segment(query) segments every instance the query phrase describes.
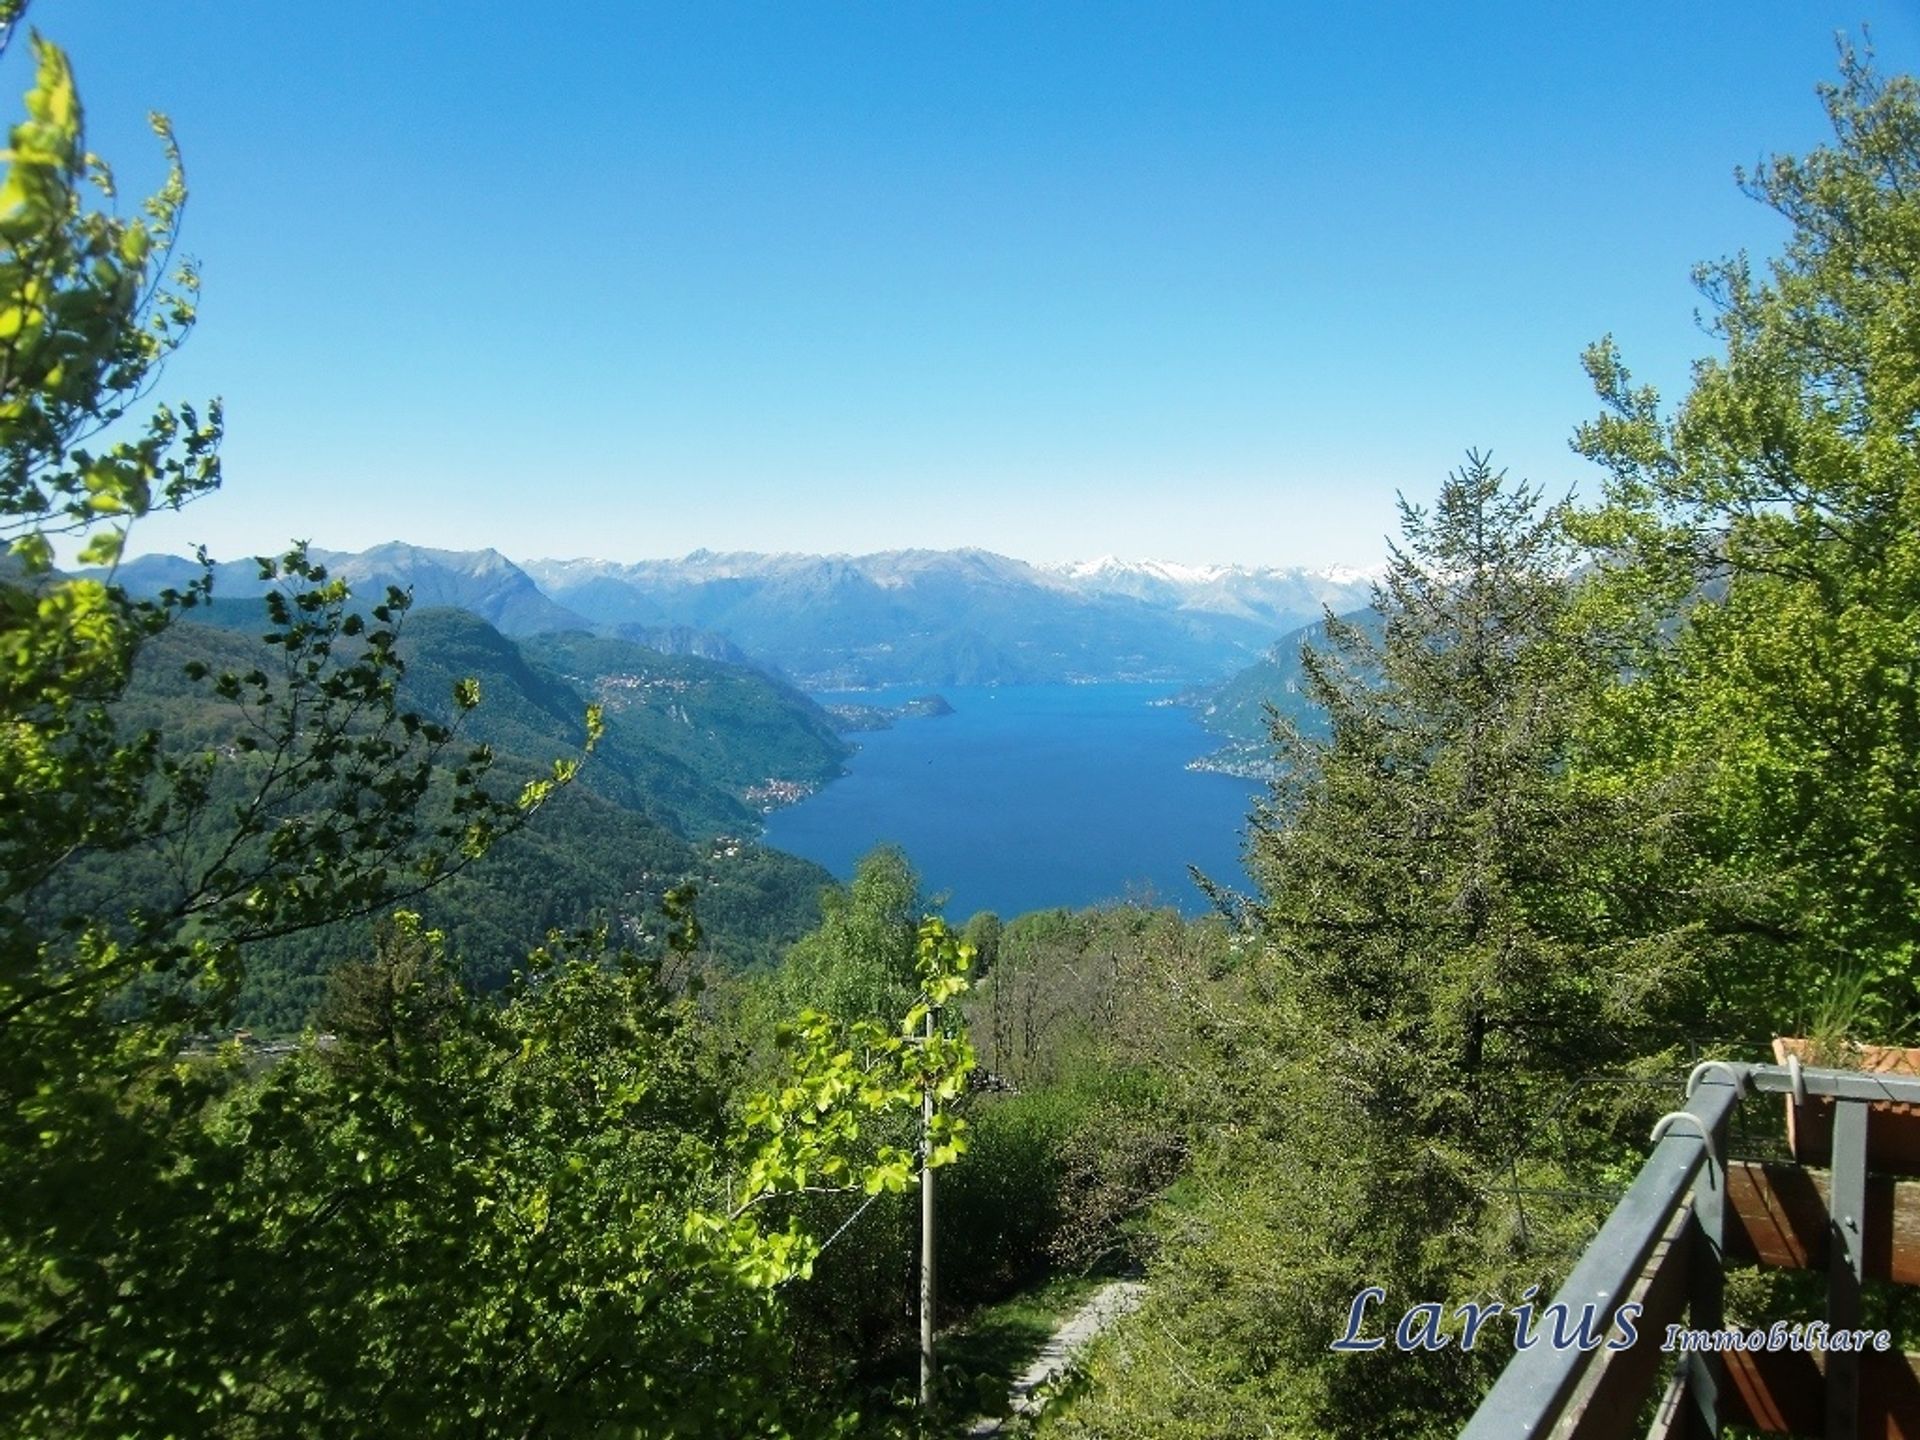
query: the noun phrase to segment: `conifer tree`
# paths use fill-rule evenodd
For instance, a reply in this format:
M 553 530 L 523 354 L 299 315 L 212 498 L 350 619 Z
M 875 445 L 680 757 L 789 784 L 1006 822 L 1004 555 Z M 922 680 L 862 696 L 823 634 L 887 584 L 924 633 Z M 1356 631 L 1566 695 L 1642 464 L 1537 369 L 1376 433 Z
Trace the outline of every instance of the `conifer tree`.
M 1610 961 L 1632 930 L 1601 866 L 1631 817 L 1617 802 L 1583 787 L 1569 769 L 1587 707 L 1607 682 L 1611 650 L 1577 605 L 1565 504 L 1544 504 L 1536 488 L 1513 484 L 1474 454 L 1446 481 L 1431 512 L 1402 503 L 1402 536 L 1375 599 L 1383 634 L 1329 617 L 1326 647 L 1302 652 L 1310 697 L 1329 719 L 1328 737 L 1314 741 L 1276 721 L 1276 740 L 1287 763 L 1254 827 L 1252 863 L 1263 897 L 1256 910 L 1262 934 L 1291 994 L 1357 1045 L 1389 1111 L 1422 1134 L 1473 1137 L 1475 1145 L 1507 1144 L 1531 1101 L 1525 1082 L 1595 1068 L 1597 1031 L 1630 1019 L 1649 955 L 1635 944 L 1631 964 Z
M 1607 681 L 1610 650 L 1576 603 L 1565 511 L 1474 456 L 1444 484 L 1431 512 L 1402 504 L 1402 538 L 1377 597 L 1383 638 L 1333 620 L 1326 650 L 1303 656 L 1310 689 L 1331 723 L 1324 742 L 1280 734 L 1292 761 L 1254 835 L 1253 854 L 1270 982 L 1295 1039 L 1289 1070 L 1319 1111 L 1308 1120 L 1285 1119 L 1278 1140 L 1317 1126 L 1340 1138 L 1355 1202 L 1326 1240 L 1344 1276 L 1328 1299 L 1347 1300 L 1369 1278 L 1397 1295 L 1434 1299 L 1504 1274 L 1510 1258 L 1507 1209 L 1490 1193 L 1537 1119 L 1579 1079 L 1658 1049 L 1649 1004 L 1674 996 L 1675 948 L 1640 935 L 1641 906 L 1619 890 L 1618 878 L 1637 879 L 1621 847 L 1644 841 L 1649 826 L 1631 799 L 1583 785 L 1571 769 L 1586 708 Z M 1329 1404 L 1366 1414 L 1382 1402 L 1442 1413 L 1471 1393 L 1455 1351 L 1417 1357 L 1340 1356 L 1327 1363 Z
M 1336 1351 L 1357 1293 L 1376 1284 L 1389 1296 L 1363 1326 L 1371 1339 L 1416 1301 L 1482 1299 L 1550 1280 L 1555 1257 L 1532 1250 L 1512 1222 L 1508 1165 L 1535 1119 L 1582 1077 L 1656 1050 L 1678 946 L 1642 935 L 1645 917 L 1622 884 L 1650 830 L 1634 798 L 1584 784 L 1572 769 L 1586 708 L 1608 682 L 1611 648 L 1590 627 L 1573 585 L 1565 511 L 1471 453 L 1428 510 L 1402 503 L 1402 536 L 1375 596 L 1380 631 L 1329 618 L 1324 646 L 1303 651 L 1304 674 L 1327 729 L 1318 739 L 1274 718 L 1283 774 L 1254 820 L 1250 860 L 1258 884 L 1241 968 L 1195 1012 L 1195 1041 L 1212 1054 L 1194 1190 L 1207 1198 L 1181 1224 L 1156 1276 L 1142 1365 L 1113 1379 L 1086 1413 L 1087 1433 L 1122 1435 L 1452 1434 L 1501 1358 L 1496 1346 Z M 1614 1138 L 1600 1130 L 1585 1152 L 1554 1157 L 1559 1176 L 1612 1158 Z M 1140 1376 L 1160 1366 L 1188 1381 L 1176 1395 Z

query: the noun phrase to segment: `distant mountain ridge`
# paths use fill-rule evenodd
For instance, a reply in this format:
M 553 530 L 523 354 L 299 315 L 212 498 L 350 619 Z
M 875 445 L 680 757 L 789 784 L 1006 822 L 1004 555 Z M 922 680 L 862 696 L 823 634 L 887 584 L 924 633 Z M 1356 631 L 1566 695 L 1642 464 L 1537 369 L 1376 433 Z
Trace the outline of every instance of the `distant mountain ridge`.
M 1235 565 L 1190 566 L 1155 560 L 1127 561 L 1108 555 L 1092 561 L 1058 562 L 1037 567 L 1085 593 L 1120 594 L 1184 610 L 1244 617 L 1286 632 L 1330 606 L 1337 612 L 1367 599 L 1372 582 L 1382 573 L 1381 568 L 1331 567 L 1255 567 Z
M 720 634 L 749 654 L 778 665 L 808 688 L 856 688 L 892 684 L 1056 683 L 1113 680 L 1190 680 L 1222 676 L 1258 658 L 1276 637 L 1321 614 L 1325 605 L 1344 610 L 1368 598 L 1370 578 L 1356 571 L 1183 566 L 1113 560 L 1041 566 L 980 549 L 909 549 L 856 556 L 697 551 L 677 561 L 530 560 L 522 566 L 553 599 L 605 625 L 677 623 Z
M 355 553 L 311 548 L 310 558 L 326 567 L 330 575 L 348 581 L 358 594 L 377 601 L 389 585 L 412 590 L 417 608 L 443 606 L 465 610 L 482 618 L 506 635 L 519 636 L 593 627 L 586 618 L 552 601 L 522 569 L 495 550 L 454 551 L 415 546 L 395 541 Z M 121 564 L 114 578 L 132 594 L 151 596 L 166 588 L 182 588 L 201 573 L 196 562 L 176 556 L 148 555 Z M 256 598 L 268 589 L 253 559 L 214 563 L 214 595 L 220 598 Z M 96 569 L 78 572 L 102 578 L 106 572 Z
M 582 630 L 632 640 L 657 650 L 765 667 L 809 689 L 855 689 L 906 683 L 927 685 L 1212 680 L 1257 660 L 1279 636 L 1331 609 L 1345 611 L 1369 598 L 1370 575 L 1347 568 L 1192 566 L 1106 557 L 1086 562 L 1035 564 L 979 549 L 889 551 L 859 556 L 697 551 L 680 559 L 617 562 L 591 559 L 510 561 L 496 550 L 447 551 L 394 542 L 361 552 L 312 551 L 334 573 L 375 597 L 388 584 L 412 589 L 417 605 L 464 608 L 512 637 Z M 149 555 L 122 565 L 116 579 L 137 594 L 182 586 L 198 572 L 191 560 Z M 215 566 L 215 596 L 252 597 L 265 588 L 252 561 L 229 561 Z

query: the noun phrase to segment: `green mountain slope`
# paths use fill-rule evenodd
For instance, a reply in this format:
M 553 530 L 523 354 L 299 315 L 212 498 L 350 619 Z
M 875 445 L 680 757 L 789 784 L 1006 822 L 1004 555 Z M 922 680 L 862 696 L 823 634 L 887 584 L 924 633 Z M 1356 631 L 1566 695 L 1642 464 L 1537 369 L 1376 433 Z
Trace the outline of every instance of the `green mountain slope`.
M 463 733 L 504 755 L 532 761 L 576 753 L 583 740 L 588 694 L 531 665 L 516 645 L 475 615 L 458 610 L 429 610 L 407 615 L 401 651 L 407 662 L 406 697 L 409 704 L 444 719 L 453 685 L 464 677 L 478 680 L 484 703 L 466 719 Z M 716 780 L 705 777 L 679 756 L 650 748 L 631 726 L 614 724 L 581 775 L 582 787 L 685 837 L 751 828 L 754 816 L 744 800 Z
M 655 715 L 648 706 L 609 706 L 605 737 L 574 786 L 560 792 L 528 828 L 416 902 L 428 923 L 449 931 L 473 981 L 486 987 L 503 983 L 550 928 L 600 923 L 636 940 L 658 924 L 660 899 L 668 888 L 693 882 L 710 953 L 736 968 L 766 963 L 818 922 L 818 896 L 832 878 L 821 867 L 753 843 L 759 815 L 744 796 L 755 780 L 776 774 L 814 783 L 836 772 L 846 749 L 812 702 L 757 672 L 686 657 L 665 657 L 618 641 L 546 648 L 538 664 L 486 622 L 464 611 L 428 610 L 406 616 L 402 648 L 408 663 L 402 703 L 444 719 L 455 679 L 478 679 L 483 703 L 461 723 L 461 743 L 491 746 L 499 788 L 508 792 L 579 750 L 594 682 L 610 676 L 672 681 L 673 716 Z M 181 621 L 147 644 L 120 710 L 127 726 L 159 729 L 170 748 L 221 751 L 237 732 L 240 713 L 184 674 L 190 661 L 221 671 L 274 670 L 282 657 L 240 625 L 243 601 L 221 606 L 220 626 Z M 237 1018 L 259 1030 L 297 1029 L 310 1016 L 334 964 L 366 951 L 371 922 L 355 921 L 264 944 L 251 951 Z M 132 898 L 160 900 L 176 882 L 163 855 L 143 853 L 93 857 L 75 868 L 69 892 L 106 914 Z M 227 754 L 218 798 L 240 799 L 250 758 Z M 571 666 L 572 679 L 549 667 L 556 660 Z
M 511 640 L 482 618 L 463 609 L 416 609 L 405 617 L 401 650 L 408 663 L 407 703 L 444 721 L 455 680 L 477 678 L 486 703 L 466 721 L 464 733 L 511 756 L 551 758 L 580 746 L 587 704 L 602 703 L 608 732 L 580 783 L 625 808 L 641 811 L 688 837 L 756 834 L 768 792 L 806 793 L 838 776 L 850 750 L 827 713 L 795 688 L 751 666 L 666 654 L 626 641 L 577 631 Z M 218 597 L 192 611 L 188 633 L 213 629 L 251 634 L 263 627 L 258 599 Z
M 680 759 L 709 783 L 740 796 L 778 782 L 810 787 L 836 778 L 849 751 L 826 712 L 797 690 L 751 667 L 653 651 L 627 641 L 574 631 L 533 637 L 521 642 L 521 650 L 540 671 L 593 696 L 604 708 L 609 730 L 629 737 L 653 751 Z
M 1194 709 L 1201 725 L 1227 742 L 1200 766 L 1258 777 L 1271 766 L 1268 706 L 1309 734 L 1324 733 L 1325 717 L 1307 697 L 1300 654 L 1303 645 L 1323 646 L 1327 633 L 1324 619 L 1296 629 L 1275 642 L 1262 659 L 1219 684 L 1190 691 L 1180 701 Z M 1381 623 L 1378 612 L 1368 607 L 1340 617 L 1348 623 L 1377 634 Z

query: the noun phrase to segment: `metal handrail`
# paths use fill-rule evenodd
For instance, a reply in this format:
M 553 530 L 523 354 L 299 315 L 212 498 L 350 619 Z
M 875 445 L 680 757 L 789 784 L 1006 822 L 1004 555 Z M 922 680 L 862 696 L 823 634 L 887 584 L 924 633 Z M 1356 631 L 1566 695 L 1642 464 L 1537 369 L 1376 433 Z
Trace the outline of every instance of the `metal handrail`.
M 1675 1129 L 1660 1142 L 1553 1300 L 1575 1314 L 1588 1305 L 1609 1318 L 1626 1298 L 1645 1267 L 1673 1215 L 1709 1157 L 1702 1135 Z M 1515 1353 L 1461 1435 L 1461 1440 L 1526 1440 L 1549 1433 L 1592 1356 L 1588 1351 L 1540 1346 Z M 1685 1107 L 1707 1133 L 1715 1132 L 1728 1117 L 1737 1097 L 1737 1086 L 1709 1076 Z
M 1709 1328 L 1719 1326 L 1721 1228 L 1726 1196 L 1717 1141 L 1739 1097 L 1749 1091 L 1788 1096 L 1799 1103 L 1818 1096 L 1840 1102 L 1841 1122 L 1834 1146 L 1834 1208 L 1842 1234 L 1833 1262 L 1830 1314 L 1857 1313 L 1862 1259 L 1859 1241 L 1866 1164 L 1863 1102 L 1920 1105 L 1920 1077 L 1893 1073 L 1801 1067 L 1797 1060 L 1787 1066 L 1710 1061 L 1694 1067 L 1686 1108 L 1662 1119 L 1648 1160 L 1554 1298 L 1572 1314 L 1589 1305 L 1607 1318 L 1625 1300 L 1690 1190 L 1695 1194 L 1695 1225 L 1707 1241 L 1708 1269 L 1696 1272 L 1693 1324 Z M 1540 1346 L 1515 1353 L 1461 1434 L 1461 1440 L 1531 1440 L 1551 1433 L 1596 1352 Z M 1849 1357 L 1832 1357 L 1827 1411 L 1830 1436 L 1851 1433 L 1855 1368 Z M 1705 1365 L 1692 1378 L 1707 1425 L 1714 1427 L 1714 1370 Z

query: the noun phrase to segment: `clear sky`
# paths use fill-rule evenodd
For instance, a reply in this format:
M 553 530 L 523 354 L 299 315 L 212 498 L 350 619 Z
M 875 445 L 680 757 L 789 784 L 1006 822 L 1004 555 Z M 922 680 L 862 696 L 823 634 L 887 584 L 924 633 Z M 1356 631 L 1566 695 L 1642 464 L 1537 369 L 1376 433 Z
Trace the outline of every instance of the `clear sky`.
M 133 192 L 159 175 L 145 110 L 172 114 L 189 164 L 187 247 L 204 265 L 202 324 L 161 384 L 164 398 L 225 397 L 229 419 L 224 492 L 138 533 L 135 552 L 205 542 L 221 557 L 276 548 L 293 536 L 350 549 L 390 539 L 531 556 L 652 557 L 711 549 L 845 550 L 974 544 L 1036 560 L 1119 554 L 1192 562 L 1367 563 L 1379 557 L 1396 489 L 1422 498 L 1469 445 L 1550 486 L 1594 482 L 1566 441 L 1594 408 L 1578 353 L 1611 330 L 1637 372 L 1671 389 L 1711 343 L 1694 325 L 1693 261 L 1778 244 L 1780 224 L 1734 189 L 1733 166 L 1815 143 L 1827 132 L 1813 87 L 1834 73 L 1834 33 L 1869 24 L 1884 69 L 1920 69 L 1920 14 L 1911 0 L 1698 0 L 1422 5 L 723 0 L 542 6 L 345 0 L 319 5 L 210 0 L 37 0 L 30 19 L 72 53 L 96 148 Z M 17 44 L 0 79 L 16 98 L 28 75 Z

